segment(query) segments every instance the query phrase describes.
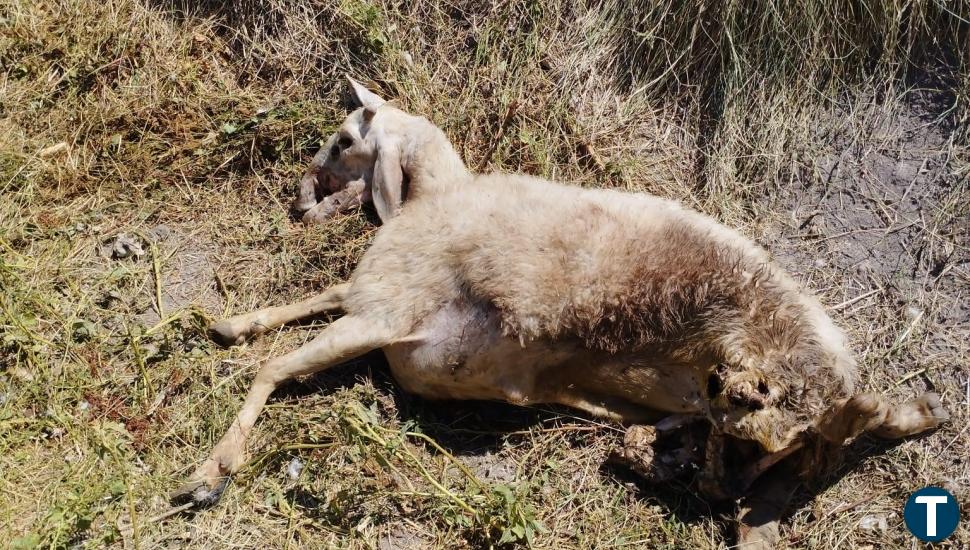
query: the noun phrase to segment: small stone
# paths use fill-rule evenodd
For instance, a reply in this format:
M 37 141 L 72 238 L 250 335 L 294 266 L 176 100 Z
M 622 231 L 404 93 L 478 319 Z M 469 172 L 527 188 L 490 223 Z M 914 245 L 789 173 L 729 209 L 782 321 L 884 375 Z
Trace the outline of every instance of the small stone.
M 149 231 L 147 237 L 151 242 L 156 243 L 167 240 L 172 234 L 172 229 L 168 226 L 164 224 L 160 224 Z
M 908 320 L 913 321 L 919 318 L 923 315 L 923 310 L 915 306 L 910 305 L 905 308 L 905 314 Z
M 37 153 L 39 157 L 44 158 L 50 157 L 66 152 L 70 150 L 70 145 L 65 142 L 59 142 L 42 149 Z
M 291 480 L 297 480 L 302 472 L 304 467 L 304 463 L 298 458 L 293 458 L 288 465 L 287 470 L 287 475 Z
M 951 478 L 947 478 L 941 484 L 943 488 L 952 494 L 957 494 L 961 491 L 961 487 L 960 483 L 956 480 Z
M 9 371 L 13 378 L 22 381 L 29 382 L 34 380 L 34 376 L 32 372 L 25 368 L 21 366 L 16 366 L 9 370 Z
M 870 515 L 862 518 L 859 523 L 859 528 L 864 530 L 884 532 L 887 530 L 888 526 L 887 518 L 883 515 Z
M 112 257 L 116 259 L 124 259 L 132 256 L 140 257 L 146 254 L 138 240 L 124 233 L 120 233 L 116 238 L 112 246 Z

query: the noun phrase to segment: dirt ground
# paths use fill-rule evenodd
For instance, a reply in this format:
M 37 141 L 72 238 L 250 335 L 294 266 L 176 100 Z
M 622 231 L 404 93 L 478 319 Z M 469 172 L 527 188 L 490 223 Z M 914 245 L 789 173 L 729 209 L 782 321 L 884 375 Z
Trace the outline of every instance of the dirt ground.
M 713 57 L 695 50 L 714 24 L 704 2 L 689 16 L 681 34 L 656 26 L 661 43 L 688 48 L 665 57 L 626 41 L 624 8 L 608 2 L 582 8 L 556 2 L 469 4 L 247 0 L 230 9 L 203 2 L 189 15 L 179 2 L 109 0 L 102 2 L 0 2 L 0 540 L 11 547 L 280 548 L 731 548 L 731 510 L 704 502 L 688 480 L 657 489 L 604 462 L 623 429 L 563 408 L 425 401 L 396 387 L 379 352 L 289 386 L 274 395 L 251 440 L 251 460 L 213 509 L 174 513 L 165 496 L 195 467 L 230 423 L 260 362 L 305 342 L 331 320 L 325 317 L 274 331 L 238 348 L 221 349 L 206 338 L 206 323 L 228 315 L 299 299 L 346 279 L 379 226 L 367 208 L 306 228 L 287 215 L 296 180 L 318 145 L 347 112 L 340 75 L 350 72 L 444 128 L 472 169 L 520 171 L 579 185 L 613 187 L 673 197 L 742 231 L 768 249 L 779 264 L 816 293 L 850 337 L 862 374 L 862 388 L 903 401 L 929 389 L 939 393 L 953 421 L 931 434 L 891 444 L 863 436 L 848 447 L 845 464 L 830 477 L 801 491 L 783 528 L 784 548 L 916 548 L 902 521 L 902 505 L 912 490 L 941 485 L 970 507 L 970 149 L 967 142 L 966 70 L 945 64 L 933 78 L 850 81 L 814 99 L 788 77 L 775 81 L 755 74 L 737 86 L 721 71 L 718 102 L 699 83 Z M 970 528 L 966 521 L 938 548 L 970 547 Z M 756 56 L 738 36 L 738 56 Z

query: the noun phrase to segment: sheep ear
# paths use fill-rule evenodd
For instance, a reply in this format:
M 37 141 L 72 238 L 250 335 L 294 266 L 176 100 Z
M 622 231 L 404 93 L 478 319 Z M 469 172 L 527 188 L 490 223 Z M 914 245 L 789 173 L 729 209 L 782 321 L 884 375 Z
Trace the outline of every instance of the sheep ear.
M 353 99 L 359 105 L 363 107 L 373 115 L 377 108 L 385 103 L 384 99 L 369 90 L 364 86 L 352 78 L 348 76 L 347 79 L 350 85 Z
M 403 200 L 402 191 L 404 176 L 400 149 L 396 144 L 388 143 L 388 139 L 380 139 L 377 145 L 377 158 L 374 169 L 371 193 L 375 207 L 380 218 L 385 223 L 397 214 Z

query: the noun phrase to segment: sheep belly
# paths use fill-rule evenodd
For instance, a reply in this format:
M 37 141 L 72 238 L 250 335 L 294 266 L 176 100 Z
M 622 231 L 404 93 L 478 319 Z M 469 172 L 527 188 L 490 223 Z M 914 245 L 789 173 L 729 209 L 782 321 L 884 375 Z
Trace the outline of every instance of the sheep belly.
M 546 397 L 536 378 L 547 368 L 565 361 L 572 353 L 571 345 L 532 342 L 525 345 L 502 334 L 497 312 L 487 306 L 457 302 L 452 302 L 422 321 L 412 335 L 384 349 L 393 374 L 406 391 L 432 399 L 475 399 L 502 400 L 518 404 L 546 402 Z
M 384 349 L 394 376 L 406 391 L 431 399 L 467 399 L 500 400 L 520 405 L 555 403 L 577 407 L 598 416 L 625 418 L 641 418 L 647 409 L 657 412 L 680 413 L 698 412 L 703 409 L 693 370 L 657 355 L 644 362 L 630 357 L 614 356 L 585 349 L 576 341 L 536 341 L 523 343 L 502 333 L 498 313 L 491 307 L 455 301 L 427 317 L 410 336 Z

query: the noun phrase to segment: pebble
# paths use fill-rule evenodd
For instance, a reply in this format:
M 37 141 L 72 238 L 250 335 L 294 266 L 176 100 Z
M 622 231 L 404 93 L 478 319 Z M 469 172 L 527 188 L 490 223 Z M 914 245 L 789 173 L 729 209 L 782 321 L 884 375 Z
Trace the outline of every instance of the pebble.
M 151 242 L 155 243 L 167 240 L 171 236 L 173 232 L 171 228 L 165 224 L 161 224 L 148 231 L 147 237 Z
M 878 531 L 883 532 L 887 530 L 888 526 L 887 518 L 883 515 L 870 515 L 862 518 L 859 523 L 859 527 L 864 530 L 871 531 Z
M 123 259 L 133 256 L 140 257 L 146 254 L 138 240 L 125 233 L 121 233 L 116 238 L 112 246 L 112 257 L 116 259 Z
M 289 478 L 293 480 L 297 480 L 302 472 L 304 467 L 304 463 L 298 458 L 293 458 L 288 465 L 287 470 L 287 474 Z

